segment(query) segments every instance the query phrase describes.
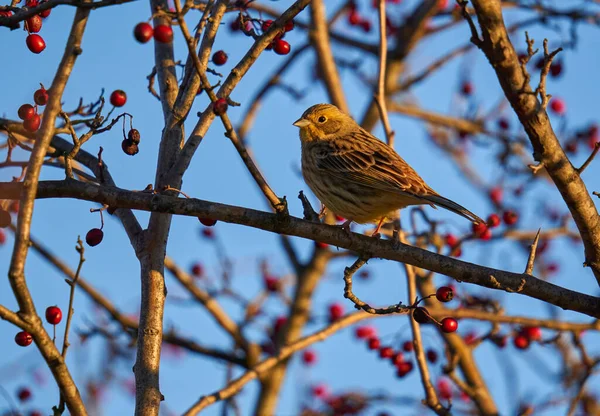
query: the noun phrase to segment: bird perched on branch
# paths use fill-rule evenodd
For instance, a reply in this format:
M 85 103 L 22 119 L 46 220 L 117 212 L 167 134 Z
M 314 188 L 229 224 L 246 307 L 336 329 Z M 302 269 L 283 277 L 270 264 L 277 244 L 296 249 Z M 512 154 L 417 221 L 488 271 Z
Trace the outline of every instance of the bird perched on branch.
M 348 230 L 351 222 L 364 223 L 377 222 L 376 234 L 386 218 L 393 217 L 396 211 L 407 206 L 428 204 L 433 207 L 439 206 L 462 216 L 475 223 L 485 223 L 482 219 L 460 205 L 438 194 L 389 146 L 362 128 L 349 116 L 331 104 L 317 104 L 307 109 L 299 120 L 292 124 L 300 128 L 300 134 L 302 154 L 302 170 L 305 181 L 326 208 L 347 219 L 343 226 Z

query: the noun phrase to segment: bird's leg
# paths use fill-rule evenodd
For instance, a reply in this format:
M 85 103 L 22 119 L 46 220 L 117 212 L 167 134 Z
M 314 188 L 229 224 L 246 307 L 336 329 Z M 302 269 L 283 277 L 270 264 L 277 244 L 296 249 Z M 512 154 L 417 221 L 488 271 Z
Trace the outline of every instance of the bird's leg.
M 341 228 L 350 236 L 352 236 L 351 227 L 351 223 L 354 221 L 347 219 L 341 226 Z
M 318 217 L 320 221 L 325 215 L 327 210 L 326 206 L 322 203 L 321 204 L 321 208 Z
M 385 219 L 385 217 L 382 217 L 379 222 L 374 232 L 373 231 L 372 237 L 379 238 L 380 238 L 379 229 L 380 231 L 381 226 L 382 226 Z

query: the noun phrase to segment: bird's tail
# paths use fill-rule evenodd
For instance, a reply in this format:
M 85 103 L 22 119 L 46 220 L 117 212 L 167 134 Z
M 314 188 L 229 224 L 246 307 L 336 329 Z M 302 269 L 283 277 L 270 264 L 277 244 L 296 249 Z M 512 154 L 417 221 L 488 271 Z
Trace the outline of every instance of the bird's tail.
M 436 205 L 446 209 L 459 215 L 475 223 L 484 223 L 486 222 L 473 213 L 462 206 L 446 198 L 439 195 L 425 195 L 427 196 L 422 196 L 422 198 Z

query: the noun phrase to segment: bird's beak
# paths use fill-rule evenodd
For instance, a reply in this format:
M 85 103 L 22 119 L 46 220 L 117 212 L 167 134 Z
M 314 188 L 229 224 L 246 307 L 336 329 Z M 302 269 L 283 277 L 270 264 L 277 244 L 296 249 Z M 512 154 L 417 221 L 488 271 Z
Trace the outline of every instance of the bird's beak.
M 310 123 L 311 122 L 305 119 L 301 118 L 300 118 L 293 123 L 294 126 L 301 128 L 308 126 Z

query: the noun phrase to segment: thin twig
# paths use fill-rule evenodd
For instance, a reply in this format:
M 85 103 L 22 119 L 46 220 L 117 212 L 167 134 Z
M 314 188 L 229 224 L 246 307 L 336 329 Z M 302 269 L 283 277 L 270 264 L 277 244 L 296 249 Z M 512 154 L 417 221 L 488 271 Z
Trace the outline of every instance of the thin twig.
M 387 57 L 387 38 L 386 15 L 386 0 L 379 0 L 378 5 L 379 27 L 380 34 L 379 51 L 379 71 L 377 89 L 375 96 L 375 101 L 377 105 L 384 128 L 386 136 L 387 144 L 392 147 L 394 146 L 395 133 L 391 128 L 386 104 L 385 81 L 386 77 Z
M 530 252 L 527 263 L 526 268 L 524 273 L 528 275 L 532 275 L 533 273 L 535 259 L 537 247 L 539 240 L 541 231 L 541 227 L 537 233 L 531 246 L 530 247 Z
M 577 170 L 577 172 L 581 175 L 583 172 L 589 165 L 593 160 L 600 149 L 600 142 L 596 142 L 593 150 L 589 157 L 586 160 Z

